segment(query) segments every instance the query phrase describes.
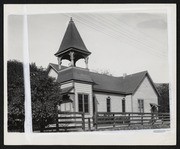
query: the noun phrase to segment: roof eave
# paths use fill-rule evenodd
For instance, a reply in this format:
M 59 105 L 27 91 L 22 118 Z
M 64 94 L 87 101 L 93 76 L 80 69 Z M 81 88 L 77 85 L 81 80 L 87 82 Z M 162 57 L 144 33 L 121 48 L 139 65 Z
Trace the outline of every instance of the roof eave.
M 47 75 L 49 73 L 52 68 L 57 74 L 59 72 L 49 63 L 48 67 L 46 69 Z
M 70 78 L 72 79 L 68 79 L 66 80 L 61 82 L 61 81 L 58 83 L 64 83 L 70 81 L 82 82 L 90 84 L 94 84 L 94 82 L 92 81 L 88 81 L 76 79 Z
M 89 51 L 82 50 L 74 47 L 70 47 L 64 50 L 60 50 L 62 51 L 58 50 L 59 51 L 55 53 L 54 55 L 57 57 L 67 52 L 72 50 L 75 51 L 80 52 L 88 56 L 89 55 L 92 53 Z
M 70 87 L 68 89 L 66 88 L 63 88 L 68 90 L 67 91 L 63 93 L 61 92 L 59 93 L 62 95 L 69 93 L 71 91 L 72 91 L 73 88 L 74 90 L 74 86 Z M 60 90 L 62 91 L 63 89 Z
M 161 96 L 156 87 L 152 79 L 148 73 L 147 74 L 148 76 L 152 85 L 158 96 L 159 98 Z
M 148 72 L 147 70 L 146 72 L 137 86 L 132 92 L 132 94 L 133 96 L 143 81 L 146 76 L 147 75 L 149 79 L 151 84 L 153 87 L 155 91 L 159 98 L 160 96 L 160 95 L 155 86 L 155 85 L 152 80 Z
M 125 95 L 129 95 L 129 93 L 122 92 L 118 91 L 113 91 L 101 89 L 93 89 L 94 92 L 102 92 L 107 93 L 118 94 Z

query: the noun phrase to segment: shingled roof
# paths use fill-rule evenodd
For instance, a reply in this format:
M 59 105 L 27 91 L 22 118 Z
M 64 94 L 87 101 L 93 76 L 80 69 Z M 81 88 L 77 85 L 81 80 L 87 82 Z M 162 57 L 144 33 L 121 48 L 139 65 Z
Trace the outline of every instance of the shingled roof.
M 82 52 L 84 52 L 88 54 L 92 53 L 88 51 L 78 31 L 73 20 L 71 19 L 69 22 L 69 23 L 64 36 L 59 49 L 55 54 L 56 56 L 60 54 L 65 52 L 66 51 L 71 48 L 78 50 Z
M 124 77 L 118 77 L 110 76 L 103 74 L 95 73 L 83 68 L 73 67 L 63 67 L 64 69 L 58 72 L 57 82 L 61 83 L 72 80 L 81 81 L 91 83 L 93 84 L 93 90 L 96 91 L 114 93 L 127 95 L 128 94 L 132 94 L 136 91 L 138 87 L 146 76 L 147 76 L 152 84 L 153 87 L 157 93 L 159 96 L 159 94 L 154 84 L 147 71 L 145 71 L 133 74 L 128 75 Z M 54 64 L 53 63 L 54 68 L 58 68 L 58 65 Z
M 134 93 L 137 88 L 143 80 L 144 78 L 148 73 L 147 71 L 141 71 L 143 72 L 139 72 L 137 73 L 128 75 L 124 77 L 119 77 L 119 85 L 120 83 L 119 89 L 125 92 L 130 93 Z
M 95 82 L 93 81 L 89 71 L 86 69 L 79 68 L 75 67 L 69 67 L 63 70 L 58 73 L 57 82 L 61 82 L 60 83 L 72 80 L 82 81 L 91 83 Z

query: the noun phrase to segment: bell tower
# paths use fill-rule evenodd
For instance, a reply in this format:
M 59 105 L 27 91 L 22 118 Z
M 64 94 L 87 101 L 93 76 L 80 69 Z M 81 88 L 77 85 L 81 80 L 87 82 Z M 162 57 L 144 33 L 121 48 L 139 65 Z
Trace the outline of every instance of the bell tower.
M 59 69 L 61 69 L 62 60 L 65 59 L 70 61 L 71 67 L 75 67 L 76 66 L 76 62 L 80 59 L 84 59 L 85 61 L 86 67 L 88 70 L 88 56 L 92 53 L 90 52 L 89 52 L 84 43 L 76 27 L 74 22 L 71 17 L 71 19 L 70 20 L 64 36 L 59 49 L 55 54 L 58 60 Z

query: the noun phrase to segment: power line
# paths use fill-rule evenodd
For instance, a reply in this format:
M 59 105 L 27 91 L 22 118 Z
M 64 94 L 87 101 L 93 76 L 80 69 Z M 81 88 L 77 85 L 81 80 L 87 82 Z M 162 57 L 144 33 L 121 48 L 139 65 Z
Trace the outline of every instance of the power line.
M 158 40 L 158 42 L 156 39 L 152 38 L 153 37 L 149 35 L 144 32 L 143 32 L 139 30 L 138 29 L 138 33 L 142 34 L 140 35 L 145 35 L 146 38 L 148 38 L 148 42 L 150 40 L 156 44 L 157 45 L 161 47 L 161 48 L 165 48 L 167 47 L 163 47 L 162 44 L 160 44 L 158 43 L 162 41 Z M 129 26 L 133 29 L 135 30 L 133 31 L 136 31 L 136 27 L 135 29 L 132 25 L 128 24 L 122 19 L 121 18 L 121 23 L 125 25 Z M 118 21 L 117 17 L 113 16 L 117 19 Z M 122 18 L 122 16 L 120 17 Z M 140 17 L 139 15 L 138 17 Z M 111 15 L 111 14 L 110 13 L 110 15 Z
M 148 47 L 152 49 L 152 51 L 159 54 L 164 54 L 160 51 L 155 51 L 154 47 L 151 46 L 151 44 L 150 46 L 148 42 L 144 41 L 143 42 L 143 38 L 142 40 L 137 40 L 135 37 L 137 36 L 132 36 L 134 35 L 125 28 L 124 27 L 124 32 L 123 30 L 121 31 L 122 30 L 118 28 L 113 24 L 108 22 L 111 22 L 110 18 L 109 21 L 105 18 L 104 20 L 100 18 L 97 20 L 101 21 L 101 20 L 105 22 L 105 24 L 109 24 L 108 28 L 109 27 L 111 26 L 111 29 L 116 31 L 117 32 L 122 31 L 120 33 L 122 34 L 131 40 L 134 40 L 140 43 L 140 44 L 144 44 L 143 45 Z M 115 27 L 112 27 L 113 26 Z
M 125 37 L 134 42 L 135 39 L 136 43 L 135 41 L 136 45 L 137 43 L 146 47 L 151 48 L 151 51 L 148 50 L 148 51 L 145 49 L 147 52 L 152 54 L 156 56 L 164 56 L 161 54 L 162 55 L 158 55 L 161 53 L 159 53 L 152 48 L 153 47 L 147 47 L 149 46 L 145 44 L 140 41 L 137 40 L 133 37 L 129 37 L 128 33 L 121 32 L 119 33 L 121 34 L 113 33 L 111 32 L 114 31 L 118 32 L 120 31 L 116 31 L 119 29 L 115 29 L 117 27 L 113 27 L 113 28 L 105 25 L 110 23 L 106 23 L 108 22 L 104 20 L 100 22 L 96 20 L 99 24 L 95 23 L 89 21 L 90 19 L 88 21 L 88 17 L 87 14 L 85 20 L 83 16 L 79 17 L 81 16 L 77 15 L 73 14 L 73 17 L 80 22 L 88 27 L 92 28 L 97 31 L 107 35 L 116 39 L 119 40 L 119 38 L 123 39 L 121 37 Z M 65 15 L 69 17 L 69 15 L 65 14 Z M 110 32 L 110 33 L 107 31 L 108 29 Z M 94 17 L 97 18 L 97 16 Z M 92 21 L 92 16 L 91 18 Z M 103 21 L 103 25 L 102 23 Z M 152 52 L 153 50 L 153 54 Z M 72 14 L 71 15 L 72 17 Z M 123 36 L 122 35 L 123 33 Z

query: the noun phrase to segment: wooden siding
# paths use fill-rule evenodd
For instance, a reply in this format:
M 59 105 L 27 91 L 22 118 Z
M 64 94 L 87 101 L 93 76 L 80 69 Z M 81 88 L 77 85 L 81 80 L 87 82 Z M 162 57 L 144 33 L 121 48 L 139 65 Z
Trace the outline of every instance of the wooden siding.
M 61 84 L 61 89 L 69 87 L 72 87 L 73 86 L 73 82 L 67 82 L 69 83 Z
M 133 103 L 132 99 L 132 95 L 128 95 L 125 97 L 126 107 L 126 111 L 124 112 L 133 112 L 132 105 L 132 101 Z
M 150 103 L 154 103 L 158 104 L 158 97 L 148 78 L 149 77 L 145 77 L 141 84 L 137 90 L 134 95 L 129 95 L 125 96 L 123 95 L 119 95 L 104 93 L 98 93 L 96 92 L 94 93 L 97 100 L 97 110 L 100 112 L 107 112 L 107 109 L 106 100 L 108 96 L 111 98 L 111 112 L 122 112 L 122 99 L 125 98 L 125 102 L 126 107 L 125 108 L 125 112 L 139 112 L 138 109 L 138 99 L 143 99 L 144 101 L 144 112 L 151 112 L 150 109 Z M 92 116 L 93 114 L 93 107 L 92 96 L 93 94 L 92 89 L 92 85 L 90 84 L 82 83 L 78 82 L 74 82 L 74 87 L 73 91 L 70 91 L 75 93 L 72 98 L 74 101 L 72 108 L 74 106 L 71 111 L 74 112 L 78 112 L 78 93 L 84 94 L 88 94 L 89 96 L 89 114 L 86 114 L 86 116 Z M 69 82 L 61 85 L 61 88 L 64 88 L 73 86 L 73 82 Z
M 153 103 L 158 104 L 158 97 L 148 78 L 149 77 L 145 77 L 145 78 L 135 93 L 134 92 L 133 99 L 133 112 L 138 112 L 138 99 L 143 99 L 144 101 L 144 112 L 151 112 L 150 103 Z
M 58 72 L 56 72 L 51 68 L 48 74 L 48 76 L 52 77 L 56 79 L 57 79 L 58 74 L 56 73 Z
M 106 100 L 109 96 L 111 99 L 111 112 L 122 112 L 122 98 L 123 100 L 124 96 L 111 95 L 105 94 L 95 93 L 95 96 L 97 100 L 98 104 L 97 103 L 97 108 L 98 112 L 107 112 L 107 109 Z

